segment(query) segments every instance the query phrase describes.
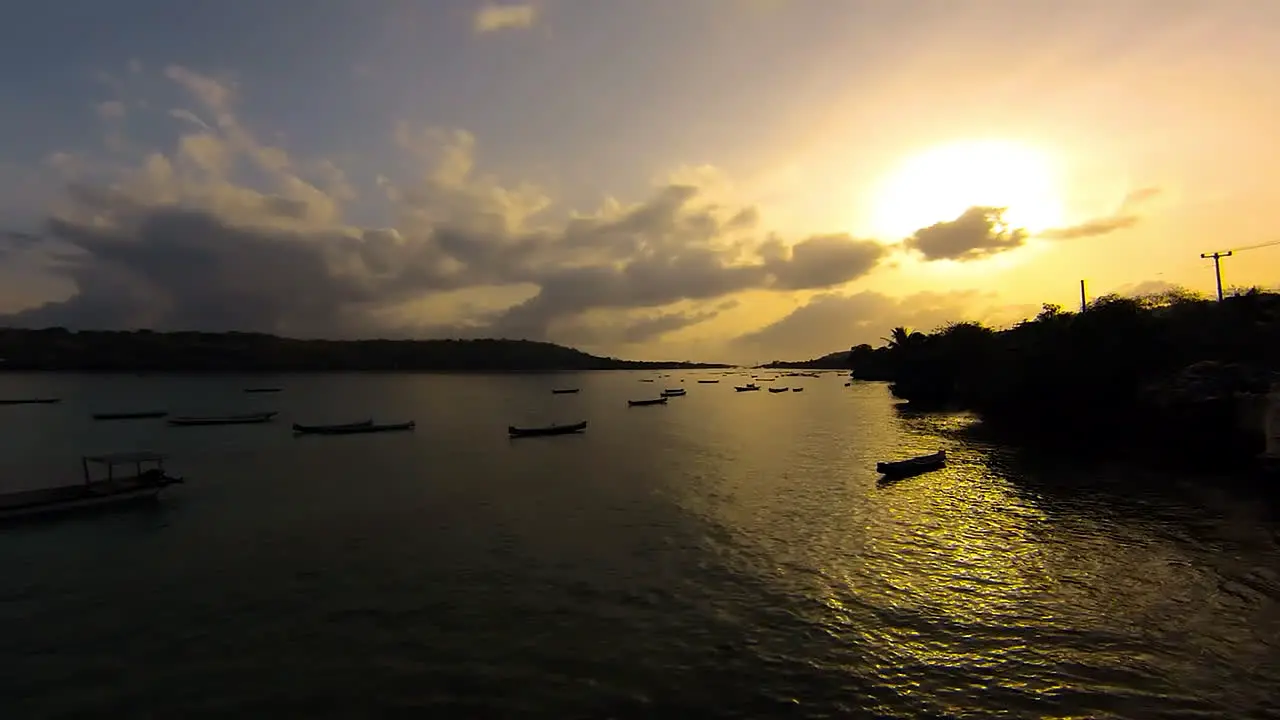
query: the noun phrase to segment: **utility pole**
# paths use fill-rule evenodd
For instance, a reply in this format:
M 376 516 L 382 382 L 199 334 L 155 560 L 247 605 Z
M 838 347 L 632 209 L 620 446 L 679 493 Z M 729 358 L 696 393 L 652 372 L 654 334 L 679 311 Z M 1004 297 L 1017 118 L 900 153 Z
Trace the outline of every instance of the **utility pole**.
M 1223 299 L 1223 292 L 1220 265 L 1220 258 L 1231 257 L 1234 252 L 1230 251 L 1225 252 L 1201 253 L 1200 257 L 1206 259 L 1212 258 L 1214 262 L 1217 292 L 1217 298 L 1220 303 Z
M 1086 311 L 1087 307 L 1085 284 L 1085 280 L 1081 278 L 1080 283 L 1080 307 L 1082 313 Z

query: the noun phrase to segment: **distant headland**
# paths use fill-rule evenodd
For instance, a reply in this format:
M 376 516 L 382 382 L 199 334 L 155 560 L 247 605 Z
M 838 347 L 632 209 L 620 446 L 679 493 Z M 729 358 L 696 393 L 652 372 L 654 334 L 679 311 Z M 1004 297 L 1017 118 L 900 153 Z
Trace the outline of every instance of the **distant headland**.
M 685 362 L 648 362 L 596 356 L 575 349 L 546 342 L 499 339 L 457 340 L 334 340 L 295 339 L 257 333 L 229 332 L 79 331 L 58 328 L 36 329 L 0 328 L 0 371 L 160 372 L 313 372 L 338 371 L 503 372 L 724 368 L 729 365 Z

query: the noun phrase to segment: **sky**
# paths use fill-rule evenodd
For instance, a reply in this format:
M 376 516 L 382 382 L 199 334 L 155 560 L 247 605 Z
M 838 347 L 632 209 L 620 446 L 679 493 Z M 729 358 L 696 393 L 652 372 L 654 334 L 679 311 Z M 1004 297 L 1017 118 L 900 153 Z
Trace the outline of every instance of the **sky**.
M 1280 84 L 1280 4 L 1269 0 L 894 0 L 534 0 L 527 2 L 148 0 L 70 4 L 22 1 L 9 8 L 0 41 L 0 325 L 83 329 L 246 330 L 302 337 L 505 337 L 549 340 L 616 357 L 751 363 L 813 357 L 879 339 L 896 325 L 925 330 L 959 319 L 1005 325 L 1035 314 L 1045 302 L 1077 307 L 1083 279 L 1088 296 L 1152 292 L 1174 285 L 1213 294 L 1213 265 L 1199 254 L 1280 240 L 1275 197 L 1280 177 Z M 1277 285 L 1280 246 L 1245 249 L 1221 263 L 1226 286 Z

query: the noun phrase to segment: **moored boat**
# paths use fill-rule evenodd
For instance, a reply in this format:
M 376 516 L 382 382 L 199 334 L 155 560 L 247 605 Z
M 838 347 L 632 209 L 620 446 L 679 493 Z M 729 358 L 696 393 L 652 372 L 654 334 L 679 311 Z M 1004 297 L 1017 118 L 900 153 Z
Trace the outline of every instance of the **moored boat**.
M 742 392 L 759 391 L 761 388 L 753 383 L 743 386 L 735 386 L 735 391 Z
M 659 398 L 636 400 L 628 400 L 628 406 L 644 406 L 663 405 L 667 404 L 668 398 L 666 397 L 659 397 Z
M 167 486 L 184 482 L 181 478 L 168 475 L 163 467 L 164 455 L 151 452 L 133 452 L 82 457 L 83 483 L 0 494 L 0 520 L 9 521 L 105 507 L 155 499 L 159 492 Z M 94 477 L 90 466 L 106 468 L 106 477 Z M 115 468 L 132 466 L 133 475 L 117 475 Z
M 293 429 L 296 434 L 301 435 L 310 434 L 327 435 L 362 434 L 413 430 L 416 426 L 416 421 L 410 421 L 399 423 L 374 424 L 371 420 L 366 422 L 324 426 L 310 426 L 294 424 Z
M 640 382 L 652 383 L 656 381 L 653 379 L 641 379 Z
M 790 392 L 803 392 L 805 388 L 801 387 L 792 387 Z
M 145 411 L 113 412 L 101 413 L 95 413 L 91 415 L 92 419 L 101 421 L 118 420 L 153 419 L 168 416 L 168 411 L 158 410 L 147 410 Z
M 662 397 L 678 397 L 683 396 L 687 394 L 686 390 L 682 389 L 665 389 L 662 393 Z
M 944 466 L 946 462 L 946 455 L 945 450 L 940 450 L 934 453 L 896 461 L 878 462 L 875 469 L 885 476 L 898 477 L 917 474 L 934 470 Z
M 553 389 L 551 394 L 575 394 L 579 392 L 581 388 L 567 388 L 563 389 Z
M 721 381 L 718 379 L 701 379 L 696 382 L 703 384 L 713 384 L 718 383 Z
M 0 399 L 0 405 L 17 405 L 40 404 L 55 404 L 61 402 L 61 398 L 15 398 L 11 399 Z
M 789 388 L 783 387 L 781 388 L 770 388 L 767 390 L 771 393 L 784 393 L 789 391 Z
M 185 416 L 169 418 L 168 424 L 174 426 L 203 426 L 249 424 L 265 423 L 270 421 L 279 413 L 275 411 L 224 416 L 205 416 L 201 417 Z
M 283 388 L 275 387 L 254 387 L 250 388 L 244 388 L 242 392 L 249 393 L 273 393 L 280 392 Z
M 509 437 L 529 437 L 571 434 L 585 431 L 587 427 L 587 420 L 571 424 L 560 424 L 537 427 L 528 427 L 524 428 L 513 426 L 508 427 Z
M 372 418 L 348 423 L 316 425 L 310 425 L 294 423 L 292 427 L 295 432 L 314 432 L 318 433 L 322 432 L 372 426 L 373 422 Z

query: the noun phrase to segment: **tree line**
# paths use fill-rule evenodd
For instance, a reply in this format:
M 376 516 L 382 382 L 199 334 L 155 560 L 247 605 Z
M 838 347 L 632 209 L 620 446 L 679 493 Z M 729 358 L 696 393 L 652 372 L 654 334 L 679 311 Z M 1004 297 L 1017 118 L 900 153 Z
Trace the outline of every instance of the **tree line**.
M 976 322 L 954 322 L 928 333 L 895 327 L 880 348 L 865 343 L 851 348 L 847 357 L 854 378 L 890 381 L 892 394 L 916 407 L 976 410 L 989 423 L 1073 440 L 1129 442 L 1141 438 L 1167 445 L 1189 443 L 1207 452 L 1256 451 L 1262 439 L 1257 432 L 1241 437 L 1238 395 L 1268 393 L 1280 364 L 1280 295 L 1255 288 L 1233 292 L 1219 303 L 1183 289 L 1135 297 L 1109 295 L 1096 298 L 1078 313 L 1047 303 L 1036 317 L 999 331 Z
M 665 369 L 726 366 L 681 362 L 644 362 L 597 356 L 552 343 L 501 339 L 463 340 L 322 340 L 285 338 L 266 334 L 234 332 L 73 331 L 59 327 L 43 329 L 0 329 L 0 370 L 171 372 L 436 371 L 467 372 L 522 372 L 627 369 Z

